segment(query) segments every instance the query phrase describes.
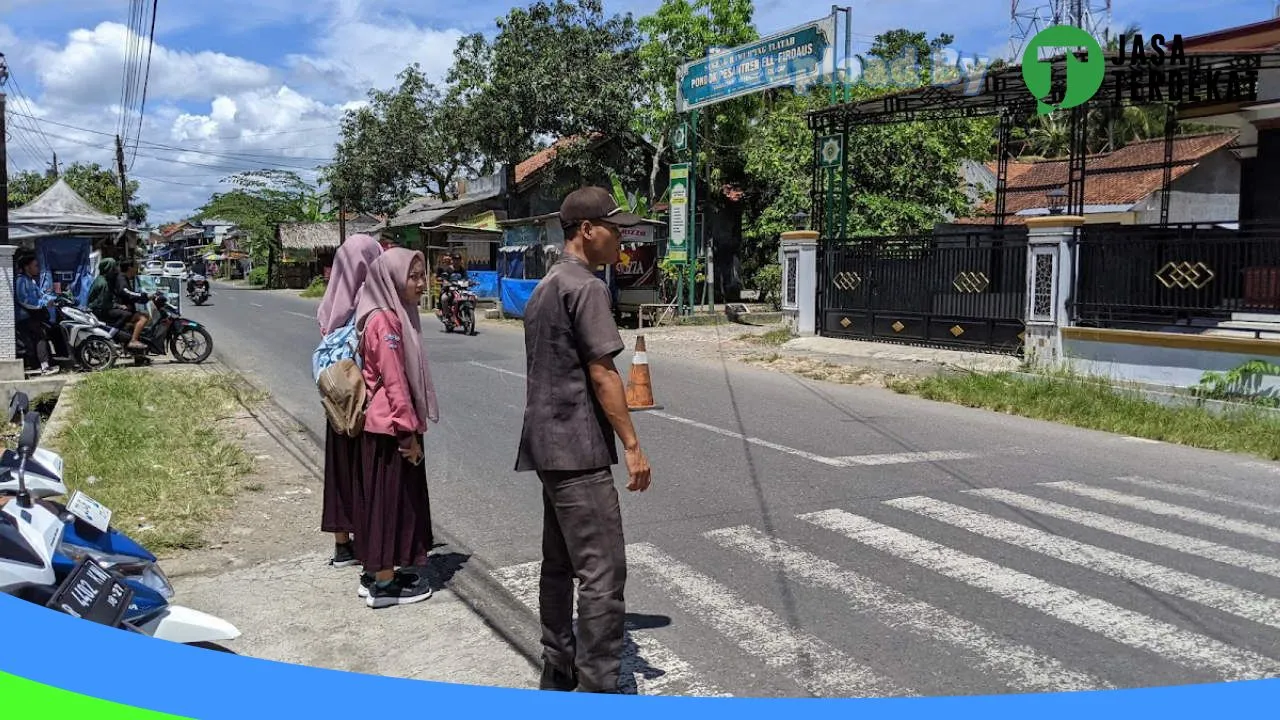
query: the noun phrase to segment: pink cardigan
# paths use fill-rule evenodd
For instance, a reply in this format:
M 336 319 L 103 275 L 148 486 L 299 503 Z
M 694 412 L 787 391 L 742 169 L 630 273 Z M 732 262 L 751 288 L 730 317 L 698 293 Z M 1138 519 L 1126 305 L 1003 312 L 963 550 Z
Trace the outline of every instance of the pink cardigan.
M 366 322 L 361 343 L 361 352 L 363 360 L 363 376 L 371 399 L 366 413 L 365 432 L 397 436 L 403 440 L 407 436 L 425 432 L 414 408 L 411 391 L 405 372 L 402 338 L 402 327 L 397 314 L 386 311 L 375 311 Z

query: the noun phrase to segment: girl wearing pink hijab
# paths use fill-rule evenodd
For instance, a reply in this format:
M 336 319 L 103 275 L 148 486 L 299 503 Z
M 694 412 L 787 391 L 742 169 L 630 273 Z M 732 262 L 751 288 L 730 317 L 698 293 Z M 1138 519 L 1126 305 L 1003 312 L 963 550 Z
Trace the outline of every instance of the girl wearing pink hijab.
M 335 553 L 330 563 L 337 568 L 357 564 L 351 535 L 355 532 L 354 517 L 358 479 L 362 469 L 359 439 L 338 435 L 326 421 L 324 481 L 321 531 L 335 534 Z M 322 337 L 348 324 L 355 314 L 358 293 L 366 278 L 369 266 L 384 250 L 371 235 L 357 234 L 349 237 L 338 249 L 325 293 L 317 313 L 317 320 Z
M 433 538 L 422 443 L 429 422 L 438 422 L 436 398 L 421 335 L 419 305 L 428 283 L 423 254 L 402 248 L 390 248 L 374 261 L 358 298 L 356 314 L 365 383 L 371 399 L 367 410 L 361 450 L 364 465 L 360 478 L 360 504 L 355 520 L 358 558 L 364 569 L 359 593 L 372 609 L 417 602 L 430 598 L 432 591 L 425 570 Z

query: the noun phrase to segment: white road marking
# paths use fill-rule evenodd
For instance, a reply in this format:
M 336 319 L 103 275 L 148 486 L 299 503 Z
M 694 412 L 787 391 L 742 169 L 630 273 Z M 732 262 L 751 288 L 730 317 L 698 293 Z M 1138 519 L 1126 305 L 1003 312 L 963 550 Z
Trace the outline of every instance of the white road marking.
M 251 303 L 253 302 L 249 303 L 254 307 L 261 308 L 264 306 L 258 303 Z
M 740 526 L 710 531 L 703 534 L 713 541 L 748 555 L 752 561 L 782 572 L 789 578 L 844 594 L 853 610 L 865 613 L 892 629 L 904 628 L 928 639 L 948 643 L 977 655 L 979 666 L 1001 678 L 1015 691 L 1047 692 L 1112 688 L 1110 683 L 1064 667 L 1057 659 L 1041 654 L 1033 648 L 1008 641 L 976 624 L 897 591 L 768 535 L 750 526 Z
M 970 532 L 1111 576 L 1269 626 L 1280 628 L 1280 601 L 1220 582 L 1199 577 L 1117 552 L 1084 543 L 946 502 L 926 497 L 909 497 L 885 501 L 886 505 L 916 513 Z
M 315 316 L 299 313 L 292 311 L 284 311 L 288 314 L 310 320 L 316 320 Z
M 1275 577 L 1280 577 L 1280 559 L 1219 544 L 1199 538 L 1136 523 L 999 488 L 964 491 L 971 494 L 999 501 L 1008 505 L 1145 543 Z
M 835 459 L 846 465 L 858 465 L 869 466 L 924 462 L 938 462 L 942 461 L 972 459 L 980 456 L 973 453 L 954 451 L 929 451 L 925 452 L 908 452 L 874 455 L 846 456 Z
M 1213 639 L 997 564 L 953 549 L 841 510 L 828 510 L 799 516 L 804 520 L 942 575 L 992 593 L 1007 600 L 1137 649 L 1159 655 L 1179 663 L 1217 672 L 1226 680 L 1255 679 L 1280 675 L 1280 663 L 1253 652 L 1231 646 Z
M 1051 482 L 1043 485 L 1097 500 L 1108 502 L 1162 516 L 1169 517 L 1233 533 L 1257 538 L 1280 544 L 1280 529 L 1173 504 L 1073 482 Z
M 1232 505 L 1267 514 L 1280 514 L 1280 506 L 1264 504 L 1225 496 L 1213 491 L 1135 476 L 1115 477 L 1115 480 L 1139 486 L 1147 489 L 1154 490 L 1226 504 Z
M 639 695 L 681 695 L 707 697 L 729 697 L 730 695 L 699 681 L 691 667 L 664 645 L 643 632 L 637 633 L 634 628 L 627 628 L 621 663 L 620 685 L 625 689 L 635 688 Z M 495 572 L 499 580 L 527 607 L 537 615 L 539 607 L 539 580 L 541 561 L 535 561 L 500 569 Z
M 950 451 L 909 452 L 875 455 L 830 457 L 794 448 L 705 423 L 661 411 L 650 410 L 646 414 L 699 429 L 719 435 L 833 467 L 874 466 L 907 463 L 976 458 L 975 454 Z M 510 376 L 525 378 L 524 374 L 474 361 L 467 361 L 472 365 Z
M 791 627 L 767 608 L 746 603 L 717 581 L 700 573 L 651 545 L 640 543 L 627 546 L 628 563 L 640 569 L 673 595 L 677 605 L 695 615 L 738 644 L 743 651 L 775 669 L 794 670 L 794 681 L 818 697 L 871 697 L 916 695 L 891 680 L 880 675 L 817 637 Z

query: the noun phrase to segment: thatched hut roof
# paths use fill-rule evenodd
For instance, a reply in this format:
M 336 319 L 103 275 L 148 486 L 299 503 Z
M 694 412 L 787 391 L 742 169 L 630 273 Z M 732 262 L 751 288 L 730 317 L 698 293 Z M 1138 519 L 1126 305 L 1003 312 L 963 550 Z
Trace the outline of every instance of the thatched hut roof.
M 340 227 L 337 221 L 317 223 L 281 223 L 278 227 L 279 238 L 284 249 L 299 250 L 324 250 L 338 248 L 340 239 Z M 348 235 L 367 232 L 377 224 L 376 218 L 366 222 L 362 218 L 358 220 L 348 220 L 345 227 Z

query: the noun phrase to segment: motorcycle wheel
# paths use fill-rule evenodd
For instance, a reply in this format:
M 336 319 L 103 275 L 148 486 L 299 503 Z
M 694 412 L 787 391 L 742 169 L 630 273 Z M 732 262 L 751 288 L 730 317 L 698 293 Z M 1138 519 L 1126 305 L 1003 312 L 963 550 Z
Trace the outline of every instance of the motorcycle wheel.
M 460 309 L 461 323 L 465 335 L 471 336 L 475 334 L 475 322 L 473 309 L 469 307 L 464 307 Z
M 77 348 L 76 355 L 77 361 L 90 372 L 95 372 L 113 368 L 118 358 L 118 351 L 114 344 L 103 338 L 96 336 L 90 336 Z
M 170 353 L 178 362 L 188 364 L 200 364 L 207 360 L 213 352 L 213 341 L 208 331 L 201 327 L 190 327 L 185 328 L 170 339 Z M 179 347 L 192 345 L 203 340 L 204 349 L 192 355 L 179 352 Z

